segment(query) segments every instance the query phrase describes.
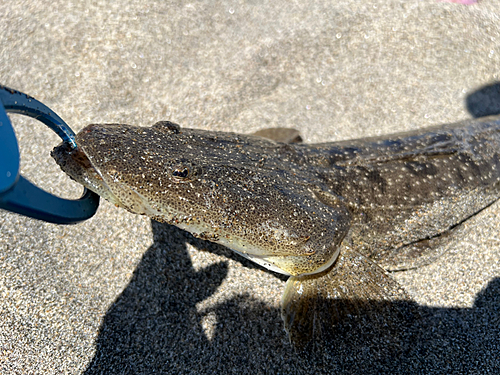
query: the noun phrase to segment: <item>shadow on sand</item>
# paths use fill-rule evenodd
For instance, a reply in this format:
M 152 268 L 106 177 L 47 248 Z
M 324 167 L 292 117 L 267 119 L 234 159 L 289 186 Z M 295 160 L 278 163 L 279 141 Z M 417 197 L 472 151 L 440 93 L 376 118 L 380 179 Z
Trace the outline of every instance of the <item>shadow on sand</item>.
M 466 101 L 466 105 L 467 109 L 472 116 L 476 118 L 487 116 L 500 114 L 500 82 L 496 82 L 484 86 L 473 92 L 467 96 Z
M 145 254 L 130 283 L 106 314 L 96 344 L 96 354 L 84 374 L 227 373 L 250 374 L 271 373 L 275 374 L 314 373 L 409 373 L 443 374 L 456 373 L 483 373 L 500 368 L 500 279 L 493 280 L 477 297 L 473 309 L 430 308 L 419 306 L 420 319 L 402 323 L 398 350 L 386 349 L 377 332 L 351 323 L 337 329 L 338 335 L 331 341 L 323 343 L 318 355 L 298 354 L 292 349 L 284 332 L 279 310 L 272 308 L 248 295 L 241 295 L 217 305 L 211 311 L 197 312 L 196 304 L 214 293 L 228 273 L 228 267 L 224 261 L 198 271 L 193 270 L 185 244 L 189 242 L 196 247 L 233 257 L 232 252 L 224 247 L 198 240 L 187 233 L 174 227 L 152 221 L 154 243 Z M 201 322 L 206 314 L 213 314 L 217 321 L 211 340 L 206 337 Z

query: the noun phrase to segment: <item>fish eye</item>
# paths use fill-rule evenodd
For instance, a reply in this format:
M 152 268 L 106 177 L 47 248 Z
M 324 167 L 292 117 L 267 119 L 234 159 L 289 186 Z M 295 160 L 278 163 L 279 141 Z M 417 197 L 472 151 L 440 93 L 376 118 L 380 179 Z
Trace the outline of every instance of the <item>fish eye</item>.
M 188 168 L 186 167 L 178 167 L 173 170 L 172 175 L 175 178 L 179 180 L 184 180 L 189 177 L 190 172 Z

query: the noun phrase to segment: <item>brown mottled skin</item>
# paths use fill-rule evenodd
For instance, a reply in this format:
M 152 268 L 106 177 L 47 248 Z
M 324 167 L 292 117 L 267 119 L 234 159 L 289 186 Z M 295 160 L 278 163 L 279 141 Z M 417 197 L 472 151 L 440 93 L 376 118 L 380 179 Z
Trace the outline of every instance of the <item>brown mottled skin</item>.
M 188 129 L 182 129 L 171 122 L 159 122 L 149 129 L 119 124 L 89 125 L 76 136 L 78 151 L 62 145 L 53 150 L 53 156 L 64 171 L 77 181 L 119 206 L 136 213 L 178 226 L 201 238 L 220 243 L 272 270 L 290 275 L 283 299 L 283 318 L 292 342 L 299 347 L 321 336 L 326 327 L 336 325 L 342 316 L 337 301 L 342 300 L 342 309 L 354 312 L 359 311 L 358 301 L 376 300 L 388 301 L 407 300 L 406 294 L 377 264 L 393 270 L 415 267 L 429 262 L 440 253 L 435 248 L 453 228 L 497 200 L 500 194 L 500 117 L 492 117 L 380 137 L 312 145 L 282 143 L 256 136 Z M 268 137 L 282 140 L 274 133 Z M 315 303 L 319 300 L 327 301 L 326 305 Z

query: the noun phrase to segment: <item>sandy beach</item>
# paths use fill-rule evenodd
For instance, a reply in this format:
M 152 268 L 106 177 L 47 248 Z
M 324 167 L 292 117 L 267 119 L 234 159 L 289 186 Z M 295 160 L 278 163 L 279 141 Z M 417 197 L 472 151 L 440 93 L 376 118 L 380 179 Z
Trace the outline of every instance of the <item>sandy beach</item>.
M 147 127 L 160 120 L 174 121 L 183 127 L 250 133 L 266 127 L 291 127 L 299 129 L 306 143 L 342 140 L 408 130 L 500 112 L 500 0 L 484 0 L 472 5 L 423 0 L 323 1 L 296 2 L 240 1 L 37 1 L 0 3 L 0 83 L 31 95 L 49 106 L 76 131 L 91 123 L 124 123 Z M 95 217 L 74 226 L 53 225 L 0 210 L 0 374 L 361 374 L 382 373 L 463 374 L 497 374 L 500 364 L 500 207 L 498 202 L 466 222 L 455 235 L 445 254 L 432 264 L 419 269 L 391 274 L 417 302 L 424 314 L 407 354 L 396 358 L 379 358 L 374 347 L 351 345 L 338 338 L 342 352 L 319 364 L 296 355 L 285 334 L 280 315 L 280 300 L 286 279 L 247 261 L 226 248 L 196 239 L 182 230 L 128 213 L 102 200 Z M 69 198 L 79 198 L 83 189 L 64 175 L 49 155 L 60 140 L 39 122 L 15 114 L 11 117 L 20 145 L 22 175 L 53 194 Z

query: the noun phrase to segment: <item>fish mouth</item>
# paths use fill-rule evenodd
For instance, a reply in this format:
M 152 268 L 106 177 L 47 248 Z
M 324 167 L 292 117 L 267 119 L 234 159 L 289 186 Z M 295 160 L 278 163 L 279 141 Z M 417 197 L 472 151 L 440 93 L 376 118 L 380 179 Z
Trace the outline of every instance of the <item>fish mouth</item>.
M 109 187 L 98 168 L 95 167 L 80 146 L 76 149 L 72 148 L 69 144 L 64 142 L 52 149 L 51 156 L 65 173 L 75 181 L 83 185 L 90 190 L 116 205 L 121 205 L 119 200 Z
M 83 146 L 77 142 L 78 149 L 73 149 L 68 143 L 63 143 L 59 145 L 52 150 L 51 155 L 62 170 L 74 180 L 113 204 L 118 207 L 121 207 L 135 214 L 156 216 L 160 213 L 149 205 L 145 197 L 127 185 L 122 183 L 108 173 L 104 173 L 99 166 L 92 162 L 92 158 L 88 156 Z

